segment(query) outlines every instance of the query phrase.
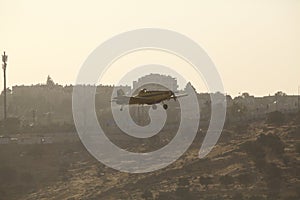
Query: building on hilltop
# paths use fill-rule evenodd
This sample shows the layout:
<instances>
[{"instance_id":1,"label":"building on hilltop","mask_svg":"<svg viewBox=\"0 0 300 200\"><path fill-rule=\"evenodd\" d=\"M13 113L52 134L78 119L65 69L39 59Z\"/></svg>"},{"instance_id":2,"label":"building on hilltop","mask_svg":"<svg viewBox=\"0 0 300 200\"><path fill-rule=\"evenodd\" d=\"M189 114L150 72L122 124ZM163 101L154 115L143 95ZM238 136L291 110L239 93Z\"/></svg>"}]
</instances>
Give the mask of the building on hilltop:
<instances>
[{"instance_id":1,"label":"building on hilltop","mask_svg":"<svg viewBox=\"0 0 300 200\"><path fill-rule=\"evenodd\" d=\"M133 82L133 89L132 91L143 88L154 90L166 90L166 88L173 91L177 91L178 89L177 79L170 76L157 74L152 74L151 72L151 74L144 76Z\"/></svg>"}]
</instances>

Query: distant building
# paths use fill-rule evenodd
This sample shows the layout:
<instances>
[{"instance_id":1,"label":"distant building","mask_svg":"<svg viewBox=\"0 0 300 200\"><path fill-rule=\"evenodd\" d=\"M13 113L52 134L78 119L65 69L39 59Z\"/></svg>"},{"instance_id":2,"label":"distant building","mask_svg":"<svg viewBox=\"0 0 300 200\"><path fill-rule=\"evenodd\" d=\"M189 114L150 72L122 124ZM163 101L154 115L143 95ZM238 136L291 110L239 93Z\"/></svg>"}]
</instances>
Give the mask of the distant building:
<instances>
[{"instance_id":1,"label":"distant building","mask_svg":"<svg viewBox=\"0 0 300 200\"><path fill-rule=\"evenodd\" d=\"M151 72L151 74L144 76L133 82L133 91L143 88L154 90L164 90L167 88L173 91L177 91L178 89L177 79L170 76L163 75L157 74L152 74Z\"/></svg>"}]
</instances>

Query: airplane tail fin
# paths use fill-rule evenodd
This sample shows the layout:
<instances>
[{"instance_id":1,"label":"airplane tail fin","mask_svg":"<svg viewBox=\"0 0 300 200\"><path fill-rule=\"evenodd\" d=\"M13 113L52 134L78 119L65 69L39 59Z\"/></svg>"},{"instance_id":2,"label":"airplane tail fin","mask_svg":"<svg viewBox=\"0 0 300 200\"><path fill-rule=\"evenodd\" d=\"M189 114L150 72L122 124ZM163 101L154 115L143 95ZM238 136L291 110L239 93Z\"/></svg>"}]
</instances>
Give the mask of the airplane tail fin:
<instances>
[{"instance_id":1,"label":"airplane tail fin","mask_svg":"<svg viewBox=\"0 0 300 200\"><path fill-rule=\"evenodd\" d=\"M117 90L117 95L118 97L126 95L125 94L125 93L122 89L118 89L120 90Z\"/></svg>"}]
</instances>

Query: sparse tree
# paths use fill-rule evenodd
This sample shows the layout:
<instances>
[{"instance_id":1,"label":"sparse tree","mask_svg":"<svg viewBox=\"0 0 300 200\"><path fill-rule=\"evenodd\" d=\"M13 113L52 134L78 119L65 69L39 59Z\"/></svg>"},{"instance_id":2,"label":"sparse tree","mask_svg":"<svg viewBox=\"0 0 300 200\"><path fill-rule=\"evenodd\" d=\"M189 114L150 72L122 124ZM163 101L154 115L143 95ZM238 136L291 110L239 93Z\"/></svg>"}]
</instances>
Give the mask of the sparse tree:
<instances>
[{"instance_id":1,"label":"sparse tree","mask_svg":"<svg viewBox=\"0 0 300 200\"><path fill-rule=\"evenodd\" d=\"M46 84L48 87L53 87L55 84L52 78L48 75L47 79Z\"/></svg>"},{"instance_id":2,"label":"sparse tree","mask_svg":"<svg viewBox=\"0 0 300 200\"><path fill-rule=\"evenodd\" d=\"M244 93L243 92L241 96L243 97L241 98L246 98L250 97L249 93L245 92Z\"/></svg>"},{"instance_id":3,"label":"sparse tree","mask_svg":"<svg viewBox=\"0 0 300 200\"><path fill-rule=\"evenodd\" d=\"M287 94L281 91L279 91L275 93L275 96L283 97L281 96L287 96Z\"/></svg>"},{"instance_id":4,"label":"sparse tree","mask_svg":"<svg viewBox=\"0 0 300 200\"><path fill-rule=\"evenodd\" d=\"M191 83L192 82L188 82L185 87L184 91L187 92L189 92L191 90L196 93L197 92L195 88Z\"/></svg>"}]
</instances>

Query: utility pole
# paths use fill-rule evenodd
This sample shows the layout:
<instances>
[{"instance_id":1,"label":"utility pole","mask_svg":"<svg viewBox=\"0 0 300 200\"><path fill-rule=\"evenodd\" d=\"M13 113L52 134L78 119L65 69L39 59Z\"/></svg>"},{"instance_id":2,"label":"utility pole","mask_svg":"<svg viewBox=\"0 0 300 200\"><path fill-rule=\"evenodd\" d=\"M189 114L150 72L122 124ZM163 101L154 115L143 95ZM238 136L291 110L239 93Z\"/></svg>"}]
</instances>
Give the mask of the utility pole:
<instances>
[{"instance_id":1,"label":"utility pole","mask_svg":"<svg viewBox=\"0 0 300 200\"><path fill-rule=\"evenodd\" d=\"M300 114L300 84L298 87L298 111Z\"/></svg>"},{"instance_id":2,"label":"utility pole","mask_svg":"<svg viewBox=\"0 0 300 200\"><path fill-rule=\"evenodd\" d=\"M4 74L4 121L6 121L7 117L7 112L6 97L6 73L7 61L8 57L5 53L5 50L4 53L2 56L2 60L3 64L2 66Z\"/></svg>"}]
</instances>

